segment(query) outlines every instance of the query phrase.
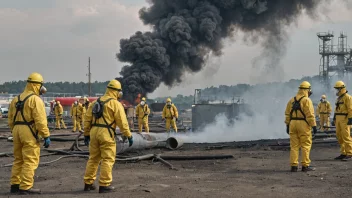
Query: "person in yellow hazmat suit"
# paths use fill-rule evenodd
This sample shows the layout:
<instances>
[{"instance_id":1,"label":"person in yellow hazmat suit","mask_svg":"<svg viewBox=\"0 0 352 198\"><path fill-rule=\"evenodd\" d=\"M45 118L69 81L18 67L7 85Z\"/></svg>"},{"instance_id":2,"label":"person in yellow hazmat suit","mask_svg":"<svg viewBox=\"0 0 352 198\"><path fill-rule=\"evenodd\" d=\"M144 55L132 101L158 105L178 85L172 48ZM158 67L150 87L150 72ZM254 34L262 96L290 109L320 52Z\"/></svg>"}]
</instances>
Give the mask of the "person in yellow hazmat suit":
<instances>
[{"instance_id":1,"label":"person in yellow hazmat suit","mask_svg":"<svg viewBox=\"0 0 352 198\"><path fill-rule=\"evenodd\" d=\"M107 86L105 94L97 100L92 102L88 109L85 119L84 126L84 140L86 145L89 145L89 160L88 160L84 177L84 191L95 190L94 182L98 168L99 162L100 164L99 193L104 193L113 191L116 189L111 185L112 179L112 169L115 162L116 152L115 131L118 126L121 132L128 140L130 147L133 143L133 138L130 131L123 105L117 100L122 97L122 88L120 82L116 80L111 80Z\"/></svg>"},{"instance_id":2,"label":"person in yellow hazmat suit","mask_svg":"<svg viewBox=\"0 0 352 198\"><path fill-rule=\"evenodd\" d=\"M326 131L330 128L327 127L330 127L330 116L332 111L331 107L330 102L326 100L326 96L322 94L320 102L317 107L317 115L319 115L320 123L320 130L322 131Z\"/></svg>"},{"instance_id":3,"label":"person in yellow hazmat suit","mask_svg":"<svg viewBox=\"0 0 352 198\"><path fill-rule=\"evenodd\" d=\"M336 157L335 160L337 160L348 161L352 159L352 140L350 134L350 125L352 125L352 100L351 96L347 93L347 90L345 84L341 81L337 81L334 87L336 91L336 96L338 96L337 100L335 104L336 105L334 114L334 118L333 122L336 127L336 134L338 142L340 146L340 152L341 152L340 156Z\"/></svg>"},{"instance_id":4,"label":"person in yellow hazmat suit","mask_svg":"<svg viewBox=\"0 0 352 198\"><path fill-rule=\"evenodd\" d=\"M33 187L35 170L37 169L39 163L40 153L40 146L38 136L44 137L44 147L48 148L50 144L50 134L47 123L47 119L43 100L38 96L46 92L46 89L43 85L43 77L38 73L33 73L28 77L26 86L23 93L13 99L10 105L8 115L8 123L12 132L14 149L14 160L12 168L10 181L11 183L11 193L30 194L39 194L41 193L40 189L34 189Z\"/></svg>"},{"instance_id":5,"label":"person in yellow hazmat suit","mask_svg":"<svg viewBox=\"0 0 352 198\"><path fill-rule=\"evenodd\" d=\"M70 115L72 119L73 128L72 132L76 132L77 128L79 129L77 130L81 130L80 125L78 125L77 118L77 117L78 101L75 101L72 105L70 111Z\"/></svg>"},{"instance_id":6,"label":"person in yellow hazmat suit","mask_svg":"<svg viewBox=\"0 0 352 198\"><path fill-rule=\"evenodd\" d=\"M83 130L82 129L84 117L86 113L86 110L84 106L84 101L83 99L79 99L78 105L77 108L77 113L76 124L78 128L78 129L82 134L83 132Z\"/></svg>"},{"instance_id":7,"label":"person in yellow hazmat suit","mask_svg":"<svg viewBox=\"0 0 352 198\"><path fill-rule=\"evenodd\" d=\"M136 116L138 119L138 126L139 132L143 132L142 131L144 125L145 132L149 133L149 130L148 117L150 113L150 110L147 104L146 103L146 99L147 98L143 97L140 103L140 104L137 105L136 110Z\"/></svg>"},{"instance_id":8,"label":"person in yellow hazmat suit","mask_svg":"<svg viewBox=\"0 0 352 198\"><path fill-rule=\"evenodd\" d=\"M90 102L88 98L86 97L84 97L84 105L86 109L87 110L90 104Z\"/></svg>"},{"instance_id":9,"label":"person in yellow hazmat suit","mask_svg":"<svg viewBox=\"0 0 352 198\"><path fill-rule=\"evenodd\" d=\"M170 125L174 130L176 132L177 132L177 128L176 123L178 120L178 111L176 107L172 102L170 98L169 97L166 101L166 104L163 109L162 116L163 121L167 120L166 121L166 128L167 132L170 132Z\"/></svg>"},{"instance_id":10,"label":"person in yellow hazmat suit","mask_svg":"<svg viewBox=\"0 0 352 198\"><path fill-rule=\"evenodd\" d=\"M63 108L61 104L60 105L60 101L56 101L55 108L54 106L54 111L56 119L56 126L55 128L60 130L61 128L60 123L61 123L64 129L68 129L67 128L62 117L63 112Z\"/></svg>"},{"instance_id":11,"label":"person in yellow hazmat suit","mask_svg":"<svg viewBox=\"0 0 352 198\"><path fill-rule=\"evenodd\" d=\"M313 104L309 96L312 94L310 82L304 81L300 84L298 92L295 97L291 98L287 104L285 112L285 117L286 131L290 138L290 156L291 172L297 172L298 168L299 149L301 149L302 155L302 171L312 171L316 168L311 167L310 152L312 144L312 128L314 135L317 131L316 123Z\"/></svg>"}]
</instances>

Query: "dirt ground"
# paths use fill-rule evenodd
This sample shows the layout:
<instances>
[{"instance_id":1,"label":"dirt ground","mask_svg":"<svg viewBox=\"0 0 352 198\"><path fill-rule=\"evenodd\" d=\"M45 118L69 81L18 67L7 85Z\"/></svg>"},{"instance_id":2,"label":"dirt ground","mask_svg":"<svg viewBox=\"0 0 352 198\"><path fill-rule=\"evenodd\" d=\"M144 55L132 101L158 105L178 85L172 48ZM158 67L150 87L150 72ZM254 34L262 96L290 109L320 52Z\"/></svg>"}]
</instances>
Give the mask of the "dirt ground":
<instances>
[{"instance_id":1,"label":"dirt ground","mask_svg":"<svg viewBox=\"0 0 352 198\"><path fill-rule=\"evenodd\" d=\"M314 172L304 173L300 171L296 173L289 172L289 151L287 147L279 147L257 146L246 148L226 148L214 150L208 150L208 145L196 145L186 145L182 150L170 151L163 149L144 150L137 153L128 153L132 156L150 153L170 155L203 155L226 154L234 155L234 159L214 160L182 161L169 161L179 170L171 170L159 162L145 161L134 163L116 163L113 169L113 185L119 190L110 194L100 194L96 191L87 193L83 191L83 177L87 159L75 158L65 158L46 166L41 166L37 169L35 177L35 187L42 189L43 194L37 197L162 197L286 197L346 197L351 194L352 162L344 162L331 160L339 154L339 149L336 144L328 145L314 145L311 155L312 164L318 169ZM9 197L9 182L11 168L0 167L0 197ZM12 143L0 138L0 152L12 152ZM51 148L68 148L72 143L52 142ZM0 157L1 166L12 162L13 157ZM57 159L59 155L41 157L41 163ZM0 132L0 136L6 134ZM42 154L47 153L42 150Z\"/></svg>"}]
</instances>

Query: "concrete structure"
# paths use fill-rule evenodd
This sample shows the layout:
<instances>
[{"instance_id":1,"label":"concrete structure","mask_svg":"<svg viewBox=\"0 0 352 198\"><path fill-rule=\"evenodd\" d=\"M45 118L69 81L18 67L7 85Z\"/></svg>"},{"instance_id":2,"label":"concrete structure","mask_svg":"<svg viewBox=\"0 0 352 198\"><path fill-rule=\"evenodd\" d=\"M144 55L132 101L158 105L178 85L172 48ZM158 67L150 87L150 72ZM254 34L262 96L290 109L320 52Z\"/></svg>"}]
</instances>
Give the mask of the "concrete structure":
<instances>
[{"instance_id":1,"label":"concrete structure","mask_svg":"<svg viewBox=\"0 0 352 198\"><path fill-rule=\"evenodd\" d=\"M201 131L208 124L212 124L215 120L216 116L223 114L229 119L230 123L235 123L235 121L241 113L243 113L249 115L251 114L250 110L248 105L244 104L230 103L222 103L218 104L196 104L192 105L192 131Z\"/></svg>"},{"instance_id":2,"label":"concrete structure","mask_svg":"<svg viewBox=\"0 0 352 198\"><path fill-rule=\"evenodd\" d=\"M235 100L232 98L230 103L226 103L225 101L221 101L217 103L212 101L204 100L202 97L200 89L196 89L194 96L194 103L192 106L192 131L201 131L206 125L214 122L216 117L221 114L224 114L230 122L230 123L234 123L236 119L242 113L247 115L251 115L251 111L248 105L244 103L243 99L239 98Z\"/></svg>"}]
</instances>

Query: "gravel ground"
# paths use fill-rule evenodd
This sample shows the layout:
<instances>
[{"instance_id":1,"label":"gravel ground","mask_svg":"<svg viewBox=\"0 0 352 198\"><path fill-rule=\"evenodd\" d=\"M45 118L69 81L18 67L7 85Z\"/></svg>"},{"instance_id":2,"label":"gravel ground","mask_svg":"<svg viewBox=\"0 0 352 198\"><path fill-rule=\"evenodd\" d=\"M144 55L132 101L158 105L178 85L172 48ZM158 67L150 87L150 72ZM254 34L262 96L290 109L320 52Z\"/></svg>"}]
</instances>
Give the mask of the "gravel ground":
<instances>
[{"instance_id":1,"label":"gravel ground","mask_svg":"<svg viewBox=\"0 0 352 198\"><path fill-rule=\"evenodd\" d=\"M36 172L35 179L35 187L42 189L43 194L38 197L130 197L261 197L347 197L351 192L352 162L344 162L331 160L339 154L339 149L336 144L322 145L314 145L311 155L312 163L318 169L314 172L304 173L300 171L296 173L289 172L289 147L254 146L245 148L231 147L225 147L221 149L208 149L210 144L193 145L189 144L176 151L170 151L163 149L151 149L127 154L133 156L151 153L155 154L176 155L205 155L226 154L233 155L234 159L215 160L169 161L177 170L171 170L163 164L149 160L135 163L116 163L113 170L114 179L112 185L116 187L117 191L110 194L97 195L97 191L87 193L83 191L83 177L87 159L77 158L65 158L49 165L39 167ZM0 167L0 198L9 196L9 180L11 168ZM12 152L12 143L0 138L0 152ZM67 142L52 142L51 148L68 148L73 143ZM12 163L13 157L0 157L1 165ZM41 157L41 162L46 162L57 159L59 155ZM1 132L0 136L5 136L10 134ZM42 154L47 153L42 150Z\"/></svg>"}]
</instances>

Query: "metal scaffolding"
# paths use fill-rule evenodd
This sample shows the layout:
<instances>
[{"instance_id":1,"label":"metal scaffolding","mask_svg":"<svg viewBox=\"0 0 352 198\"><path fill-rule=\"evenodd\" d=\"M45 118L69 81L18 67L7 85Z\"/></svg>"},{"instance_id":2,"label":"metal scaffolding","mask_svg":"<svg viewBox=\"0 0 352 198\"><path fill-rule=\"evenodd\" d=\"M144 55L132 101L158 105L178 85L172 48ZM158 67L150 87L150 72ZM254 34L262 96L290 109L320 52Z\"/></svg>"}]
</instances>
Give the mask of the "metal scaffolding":
<instances>
[{"instance_id":1,"label":"metal scaffolding","mask_svg":"<svg viewBox=\"0 0 352 198\"><path fill-rule=\"evenodd\" d=\"M338 44L334 46L334 32L321 32L317 34L319 41L319 53L321 56L319 71L320 78L323 84L330 90L330 84L329 80L331 76L337 75L339 79L343 79L351 73L352 69L352 49L348 45L347 40L347 36L343 31L338 38Z\"/></svg>"}]
</instances>

